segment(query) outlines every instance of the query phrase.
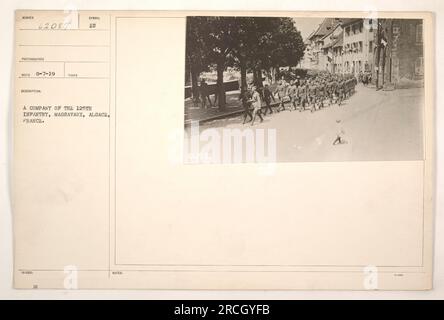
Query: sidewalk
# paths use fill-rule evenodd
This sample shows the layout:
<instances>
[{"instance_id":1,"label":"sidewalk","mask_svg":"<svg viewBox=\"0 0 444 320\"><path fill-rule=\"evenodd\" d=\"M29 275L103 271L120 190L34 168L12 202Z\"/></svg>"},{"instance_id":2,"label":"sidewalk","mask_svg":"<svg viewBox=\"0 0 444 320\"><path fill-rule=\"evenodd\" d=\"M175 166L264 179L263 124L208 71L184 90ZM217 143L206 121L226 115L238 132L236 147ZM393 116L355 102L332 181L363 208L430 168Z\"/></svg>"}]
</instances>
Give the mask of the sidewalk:
<instances>
[{"instance_id":1,"label":"sidewalk","mask_svg":"<svg viewBox=\"0 0 444 320\"><path fill-rule=\"evenodd\" d=\"M189 126L191 123L191 121L198 121L201 123L225 118L242 114L244 110L239 97L240 91L233 91L226 94L226 103L225 110L221 111L218 106L212 106L214 107L207 106L207 109L202 109L199 103L199 107L194 107L191 99L185 99L185 126ZM278 104L276 101L272 101L271 106L274 107ZM210 97L212 102L214 101L214 94ZM265 103L263 101L262 106L265 107Z\"/></svg>"},{"instance_id":2,"label":"sidewalk","mask_svg":"<svg viewBox=\"0 0 444 320\"><path fill-rule=\"evenodd\" d=\"M243 108L239 99L240 91L233 91L226 93L226 103L225 110L221 111L217 105L212 107L207 105L207 109L202 109L200 104L196 108L190 98L185 100L185 125L189 125L192 120L202 122L214 120L222 118L233 115L239 114L243 112ZM214 104L214 95L211 95L210 98Z\"/></svg>"}]
</instances>

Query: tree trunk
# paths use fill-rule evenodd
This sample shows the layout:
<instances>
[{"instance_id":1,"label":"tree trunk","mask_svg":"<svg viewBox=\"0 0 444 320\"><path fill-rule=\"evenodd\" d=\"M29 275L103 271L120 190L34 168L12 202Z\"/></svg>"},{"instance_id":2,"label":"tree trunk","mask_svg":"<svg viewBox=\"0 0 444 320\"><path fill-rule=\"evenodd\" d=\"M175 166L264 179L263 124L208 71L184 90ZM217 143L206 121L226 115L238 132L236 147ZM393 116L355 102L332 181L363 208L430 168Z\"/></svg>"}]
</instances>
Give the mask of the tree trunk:
<instances>
[{"instance_id":1,"label":"tree trunk","mask_svg":"<svg viewBox=\"0 0 444 320\"><path fill-rule=\"evenodd\" d=\"M270 69L271 79L271 83L275 83L276 81L276 68L272 67Z\"/></svg>"},{"instance_id":2,"label":"tree trunk","mask_svg":"<svg viewBox=\"0 0 444 320\"><path fill-rule=\"evenodd\" d=\"M224 61L220 61L217 65L217 88L218 96L219 110L225 110L226 102L225 90L224 85L223 79L224 65Z\"/></svg>"},{"instance_id":3,"label":"tree trunk","mask_svg":"<svg viewBox=\"0 0 444 320\"><path fill-rule=\"evenodd\" d=\"M197 98L199 94L198 79L198 74L193 66L191 65L190 69L191 71L191 79L192 91L192 95L193 99L195 99Z\"/></svg>"},{"instance_id":4,"label":"tree trunk","mask_svg":"<svg viewBox=\"0 0 444 320\"><path fill-rule=\"evenodd\" d=\"M253 81L255 86L259 88L261 88L263 86L262 81L262 74L261 70L256 67L253 71Z\"/></svg>"},{"instance_id":5,"label":"tree trunk","mask_svg":"<svg viewBox=\"0 0 444 320\"><path fill-rule=\"evenodd\" d=\"M279 67L276 67L275 70L276 70L275 77L276 81L280 81L281 79L281 72Z\"/></svg>"},{"instance_id":6,"label":"tree trunk","mask_svg":"<svg viewBox=\"0 0 444 320\"><path fill-rule=\"evenodd\" d=\"M241 92L243 93L246 88L247 90L247 70L245 62L245 60L243 59L240 60L240 64L241 82Z\"/></svg>"}]
</instances>

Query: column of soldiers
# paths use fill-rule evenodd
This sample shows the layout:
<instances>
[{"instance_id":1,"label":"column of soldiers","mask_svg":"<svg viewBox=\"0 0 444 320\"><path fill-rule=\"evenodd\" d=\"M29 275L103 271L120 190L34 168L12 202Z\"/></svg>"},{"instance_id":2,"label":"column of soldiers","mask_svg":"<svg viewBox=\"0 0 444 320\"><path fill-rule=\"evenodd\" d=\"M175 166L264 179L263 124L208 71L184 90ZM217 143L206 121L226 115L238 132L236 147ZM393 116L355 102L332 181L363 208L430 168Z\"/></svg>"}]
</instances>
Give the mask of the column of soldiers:
<instances>
[{"instance_id":1,"label":"column of soldiers","mask_svg":"<svg viewBox=\"0 0 444 320\"><path fill-rule=\"evenodd\" d=\"M300 112L307 110L314 112L322 109L333 104L341 106L346 99L353 95L358 80L352 75L325 74L305 79L298 79L288 82L284 79L279 80L278 84L273 92L267 83L262 89L254 86L250 90L246 88L242 88L240 99L244 108L243 123L247 122L247 118L249 118L248 122L254 123L256 116L263 120L262 116L273 113L271 106L271 101L279 103L275 112L280 112L286 110L294 111L299 110ZM258 97L266 104L258 111ZM254 102L252 97L255 97ZM254 109L253 104L256 106Z\"/></svg>"}]
</instances>

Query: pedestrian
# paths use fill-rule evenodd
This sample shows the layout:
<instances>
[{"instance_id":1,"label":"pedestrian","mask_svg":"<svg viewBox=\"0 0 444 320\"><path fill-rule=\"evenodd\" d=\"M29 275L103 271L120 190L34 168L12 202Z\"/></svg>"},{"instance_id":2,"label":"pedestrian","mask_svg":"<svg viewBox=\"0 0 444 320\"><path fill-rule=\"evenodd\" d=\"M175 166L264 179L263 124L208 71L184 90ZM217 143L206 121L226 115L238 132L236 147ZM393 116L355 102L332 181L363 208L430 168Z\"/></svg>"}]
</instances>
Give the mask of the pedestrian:
<instances>
[{"instance_id":1,"label":"pedestrian","mask_svg":"<svg viewBox=\"0 0 444 320\"><path fill-rule=\"evenodd\" d=\"M301 89L302 93L302 99L301 103L302 109L301 107L300 111L305 111L306 107L309 106L310 101L309 100L309 83L307 79L303 84Z\"/></svg>"},{"instance_id":2,"label":"pedestrian","mask_svg":"<svg viewBox=\"0 0 444 320\"><path fill-rule=\"evenodd\" d=\"M331 78L328 83L328 88L327 92L328 96L329 105L330 107L333 103L334 95L334 80L335 79Z\"/></svg>"},{"instance_id":3,"label":"pedestrian","mask_svg":"<svg viewBox=\"0 0 444 320\"><path fill-rule=\"evenodd\" d=\"M275 91L275 95L277 95L279 103L279 105L277 109L277 113L278 112L285 110L285 102L284 100L287 94L287 88L285 84L285 80L280 80L280 81Z\"/></svg>"},{"instance_id":4,"label":"pedestrian","mask_svg":"<svg viewBox=\"0 0 444 320\"><path fill-rule=\"evenodd\" d=\"M270 89L268 84L265 84L265 86L263 92L263 98L265 102L266 106L265 110L264 115L267 115L268 110L271 115L273 112L271 106L271 100L272 98L274 103L275 101L275 99Z\"/></svg>"},{"instance_id":5,"label":"pedestrian","mask_svg":"<svg viewBox=\"0 0 444 320\"><path fill-rule=\"evenodd\" d=\"M309 102L309 103L311 106L311 112L317 111L316 110L316 94L317 88L316 83L315 83L311 81L308 88Z\"/></svg>"},{"instance_id":6,"label":"pedestrian","mask_svg":"<svg viewBox=\"0 0 444 320\"><path fill-rule=\"evenodd\" d=\"M345 98L345 82L342 78L340 81L338 85L338 102L337 100L338 106L341 106L342 103Z\"/></svg>"},{"instance_id":7,"label":"pedestrian","mask_svg":"<svg viewBox=\"0 0 444 320\"><path fill-rule=\"evenodd\" d=\"M332 85L331 100L331 104L333 104L337 102L338 86L338 78L336 77L334 77L332 81Z\"/></svg>"},{"instance_id":8,"label":"pedestrian","mask_svg":"<svg viewBox=\"0 0 444 320\"><path fill-rule=\"evenodd\" d=\"M214 100L213 105L216 106L218 102L218 89L217 87L214 93Z\"/></svg>"},{"instance_id":9,"label":"pedestrian","mask_svg":"<svg viewBox=\"0 0 444 320\"><path fill-rule=\"evenodd\" d=\"M297 89L297 102L299 109L300 113L301 112L305 109L306 97L306 89L305 82L304 84L301 80L300 84Z\"/></svg>"},{"instance_id":10,"label":"pedestrian","mask_svg":"<svg viewBox=\"0 0 444 320\"><path fill-rule=\"evenodd\" d=\"M364 86L367 86L368 82L368 75L366 72L362 77L362 82Z\"/></svg>"},{"instance_id":11,"label":"pedestrian","mask_svg":"<svg viewBox=\"0 0 444 320\"><path fill-rule=\"evenodd\" d=\"M318 86L318 109L320 109L324 108L324 102L326 89L325 82L324 80L321 80Z\"/></svg>"},{"instance_id":12,"label":"pedestrian","mask_svg":"<svg viewBox=\"0 0 444 320\"><path fill-rule=\"evenodd\" d=\"M342 122L341 120L336 120L337 128L336 133L336 137L334 141L333 140L333 145L342 144L344 144L348 142L344 140L345 130L343 129Z\"/></svg>"},{"instance_id":13,"label":"pedestrian","mask_svg":"<svg viewBox=\"0 0 444 320\"><path fill-rule=\"evenodd\" d=\"M249 118L249 122L253 120L253 116L251 110L251 94L247 87L243 87L241 91L241 93L239 97L239 100L241 100L243 108L244 108L243 119L243 123L244 125L248 116Z\"/></svg>"},{"instance_id":14,"label":"pedestrian","mask_svg":"<svg viewBox=\"0 0 444 320\"><path fill-rule=\"evenodd\" d=\"M296 110L296 104L297 88L295 83L292 79L288 88L288 94L290 101L290 112L292 109L293 106L293 110Z\"/></svg>"},{"instance_id":15,"label":"pedestrian","mask_svg":"<svg viewBox=\"0 0 444 320\"><path fill-rule=\"evenodd\" d=\"M202 108L205 109L206 109L206 100L208 100L208 102L211 108L213 106L211 100L209 96L209 91L208 86L204 79L203 78L200 84L200 92Z\"/></svg>"},{"instance_id":16,"label":"pedestrian","mask_svg":"<svg viewBox=\"0 0 444 320\"><path fill-rule=\"evenodd\" d=\"M260 119L262 123L263 122L263 118L261 112L261 110L262 106L260 93L257 91L257 87L253 85L252 90L253 94L252 95L252 99L253 115L252 124L250 125L254 125L254 123L257 115Z\"/></svg>"}]
</instances>

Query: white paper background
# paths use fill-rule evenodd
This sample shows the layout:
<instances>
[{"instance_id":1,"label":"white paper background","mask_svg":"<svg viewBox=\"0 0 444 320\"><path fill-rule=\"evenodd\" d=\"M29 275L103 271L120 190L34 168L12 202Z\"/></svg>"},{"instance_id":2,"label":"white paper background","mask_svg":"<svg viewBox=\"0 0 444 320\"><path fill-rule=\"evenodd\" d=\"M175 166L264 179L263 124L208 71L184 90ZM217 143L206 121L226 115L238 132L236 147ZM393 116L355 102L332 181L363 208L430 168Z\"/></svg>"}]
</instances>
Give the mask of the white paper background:
<instances>
[{"instance_id":1,"label":"white paper background","mask_svg":"<svg viewBox=\"0 0 444 320\"><path fill-rule=\"evenodd\" d=\"M0 298L13 299L25 299L64 298L71 299L80 298L84 299L101 298L160 299L324 299L332 298L347 299L393 299L412 298L423 299L444 298L444 225L443 218L444 200L442 196L444 174L440 170L439 166L444 142L438 138L444 136L443 121L443 112L437 106L437 163L435 235L435 265L434 290L429 292L342 292L326 291L321 292L305 291L258 291L254 292L206 291L41 291L12 290L12 231L9 195L9 166L11 162L11 148L12 134L11 130L12 112L11 82L12 80L14 9L31 9L128 10L274 10L295 11L299 10L338 11L344 10L353 11L433 11L436 15L436 73L437 79L436 88L440 88L443 74L443 66L438 58L442 56L443 46L442 35L444 16L444 2L437 0L426 0L414 2L408 2L404 0L360 0L343 0L339 2L328 0L295 1L291 0L282 0L277 3L267 0L244 1L234 0L215 1L189 0L185 3L179 0L166 2L137 0L122 1L112 0L64 1L56 0L5 0L0 3L1 48L0 53L0 89L1 140L0 161L1 169L0 200ZM440 106L443 98L441 92L437 90L436 105Z\"/></svg>"}]
</instances>

